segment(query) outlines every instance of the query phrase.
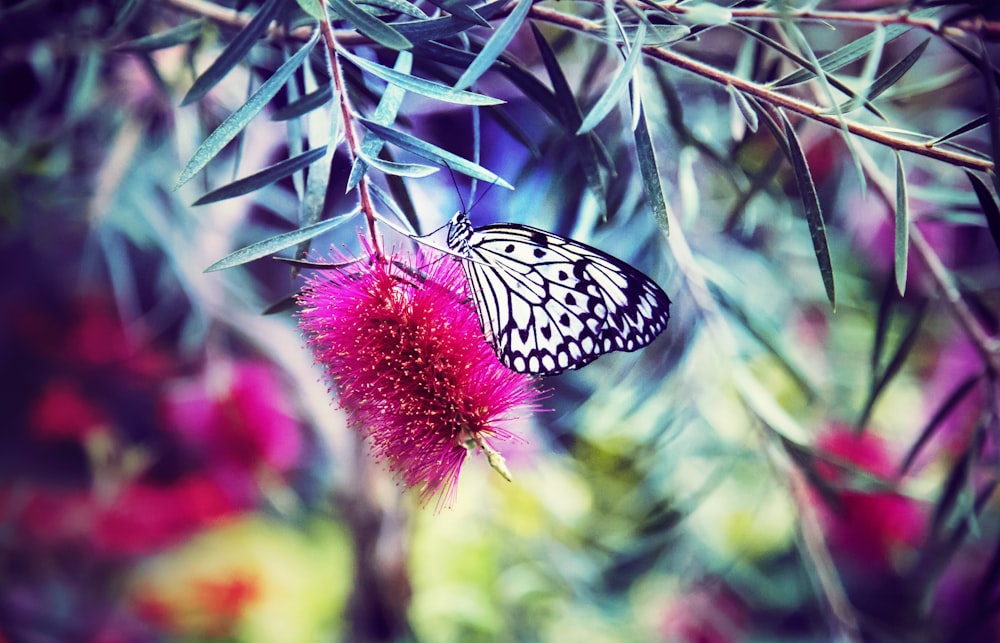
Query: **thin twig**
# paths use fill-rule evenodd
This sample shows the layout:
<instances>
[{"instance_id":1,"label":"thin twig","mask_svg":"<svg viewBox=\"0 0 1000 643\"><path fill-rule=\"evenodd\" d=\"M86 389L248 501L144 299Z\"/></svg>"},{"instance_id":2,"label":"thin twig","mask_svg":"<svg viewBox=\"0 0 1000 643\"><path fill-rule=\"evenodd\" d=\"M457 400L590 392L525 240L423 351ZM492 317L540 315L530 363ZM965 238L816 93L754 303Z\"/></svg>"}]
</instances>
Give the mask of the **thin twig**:
<instances>
[{"instance_id":1,"label":"thin twig","mask_svg":"<svg viewBox=\"0 0 1000 643\"><path fill-rule=\"evenodd\" d=\"M817 11L808 9L794 10L778 10L766 8L727 9L728 15L733 19L747 19L769 21L811 21L827 23L853 23L872 26L903 25L915 27L943 36L963 36L969 34L1000 35L1000 22L989 21L981 16L945 23L938 18L914 16L911 12L905 9L897 12L879 13L840 11ZM691 8L676 2L656 3L659 9L675 14L680 15L690 12Z\"/></svg>"}]
</instances>

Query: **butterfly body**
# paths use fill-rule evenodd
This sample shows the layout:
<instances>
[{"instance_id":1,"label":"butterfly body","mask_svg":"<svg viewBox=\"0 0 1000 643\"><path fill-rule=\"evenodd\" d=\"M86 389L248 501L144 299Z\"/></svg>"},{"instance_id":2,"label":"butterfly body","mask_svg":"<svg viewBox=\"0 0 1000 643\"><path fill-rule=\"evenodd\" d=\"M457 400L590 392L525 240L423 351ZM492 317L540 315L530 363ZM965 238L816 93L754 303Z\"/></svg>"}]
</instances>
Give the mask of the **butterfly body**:
<instances>
[{"instance_id":1,"label":"butterfly body","mask_svg":"<svg viewBox=\"0 0 1000 643\"><path fill-rule=\"evenodd\" d=\"M449 223L447 245L462 261L483 332L503 364L517 372L548 375L585 366L607 351L633 351L650 343L668 325L670 300L658 285L639 271L596 248L529 226L506 223L473 228L464 212L457 213Z\"/></svg>"}]
</instances>

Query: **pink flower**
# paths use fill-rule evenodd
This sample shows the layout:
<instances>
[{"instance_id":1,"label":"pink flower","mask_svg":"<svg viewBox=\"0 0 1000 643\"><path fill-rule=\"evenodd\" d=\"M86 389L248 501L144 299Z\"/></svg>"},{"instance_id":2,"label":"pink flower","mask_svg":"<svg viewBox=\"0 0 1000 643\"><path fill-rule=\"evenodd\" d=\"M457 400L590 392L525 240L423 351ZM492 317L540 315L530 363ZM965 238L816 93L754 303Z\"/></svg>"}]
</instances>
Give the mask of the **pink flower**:
<instances>
[{"instance_id":1,"label":"pink flower","mask_svg":"<svg viewBox=\"0 0 1000 643\"><path fill-rule=\"evenodd\" d=\"M234 362L215 362L197 377L173 382L160 401L164 426L205 459L207 467L225 481L227 487L234 491L256 489L255 475L263 468L282 473L296 464L302 448L299 428L285 389L271 366L261 362L243 360Z\"/></svg>"},{"instance_id":2,"label":"pink flower","mask_svg":"<svg viewBox=\"0 0 1000 643\"><path fill-rule=\"evenodd\" d=\"M687 588L684 593L675 598L666 609L663 615L659 632L663 639L676 643L732 643L747 639L749 622L747 607L739 597L727 587L717 582L702 582L695 586Z\"/></svg>"},{"instance_id":3,"label":"pink flower","mask_svg":"<svg viewBox=\"0 0 1000 643\"><path fill-rule=\"evenodd\" d=\"M99 554L111 557L144 555L177 544L199 530L223 520L242 510L217 483L201 476L193 475L178 480L169 485L154 485L139 481L131 482L116 491L114 497L104 498L91 490L77 491L37 488L0 488L0 510L7 518L21 541L54 547L85 544Z\"/></svg>"},{"instance_id":4,"label":"pink flower","mask_svg":"<svg viewBox=\"0 0 1000 643\"><path fill-rule=\"evenodd\" d=\"M539 395L530 377L510 371L500 363L483 336L467 290L467 284L459 263L448 256L429 256L379 258L369 253L368 261L359 261L346 268L319 273L308 279L299 298L299 324L320 363L324 365L353 426L367 436L376 459L384 459L407 487L421 485L421 500L425 502L440 492L439 504L453 501L456 479L471 444L493 452L492 440L512 440L515 436L500 426L521 405L533 406Z\"/></svg>"},{"instance_id":5,"label":"pink flower","mask_svg":"<svg viewBox=\"0 0 1000 643\"><path fill-rule=\"evenodd\" d=\"M839 560L856 564L859 570L877 573L891 567L894 554L902 548L917 546L923 536L926 519L923 508L919 502L896 492L843 488L836 494L836 506L823 506L820 515L831 551ZM861 472L885 482L887 486L895 481L896 465L882 439L870 433L856 433L848 427L835 425L821 435L817 442L818 449L837 460L852 464ZM843 474L841 470L828 465L818 468L818 473L831 483L838 483Z\"/></svg>"}]
</instances>

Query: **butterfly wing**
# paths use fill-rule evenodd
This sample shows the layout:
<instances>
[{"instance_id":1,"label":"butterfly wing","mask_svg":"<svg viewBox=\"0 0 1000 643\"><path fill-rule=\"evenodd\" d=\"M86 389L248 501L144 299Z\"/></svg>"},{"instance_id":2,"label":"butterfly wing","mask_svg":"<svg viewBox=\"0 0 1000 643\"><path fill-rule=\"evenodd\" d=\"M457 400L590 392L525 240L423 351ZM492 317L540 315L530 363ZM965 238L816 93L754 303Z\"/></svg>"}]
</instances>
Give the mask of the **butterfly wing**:
<instances>
[{"instance_id":1,"label":"butterfly wing","mask_svg":"<svg viewBox=\"0 0 1000 643\"><path fill-rule=\"evenodd\" d=\"M484 333L491 342L501 362L517 372L549 375L584 366L602 354L613 351L633 351L650 343L667 326L670 300L660 287L644 274L600 250L572 240L527 226L512 224L496 224L477 229L469 242L469 253L463 264Z\"/></svg>"}]
</instances>

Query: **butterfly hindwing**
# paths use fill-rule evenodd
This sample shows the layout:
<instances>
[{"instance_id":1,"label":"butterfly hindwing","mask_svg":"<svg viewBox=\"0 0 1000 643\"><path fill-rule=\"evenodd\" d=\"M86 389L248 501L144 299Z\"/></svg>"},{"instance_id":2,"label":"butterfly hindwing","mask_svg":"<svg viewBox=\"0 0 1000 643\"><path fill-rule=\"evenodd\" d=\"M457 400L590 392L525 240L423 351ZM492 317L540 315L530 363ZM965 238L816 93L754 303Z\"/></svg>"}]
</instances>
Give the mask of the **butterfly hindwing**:
<instances>
[{"instance_id":1,"label":"butterfly hindwing","mask_svg":"<svg viewBox=\"0 0 1000 643\"><path fill-rule=\"evenodd\" d=\"M484 333L492 344L500 360L514 371L537 374L552 374L584 366L604 353L617 350L632 351L648 344L665 328L669 317L669 300L660 288L645 275L602 251L570 239L518 224L496 224L477 229L467 238L467 253L463 264Z\"/></svg>"}]
</instances>

